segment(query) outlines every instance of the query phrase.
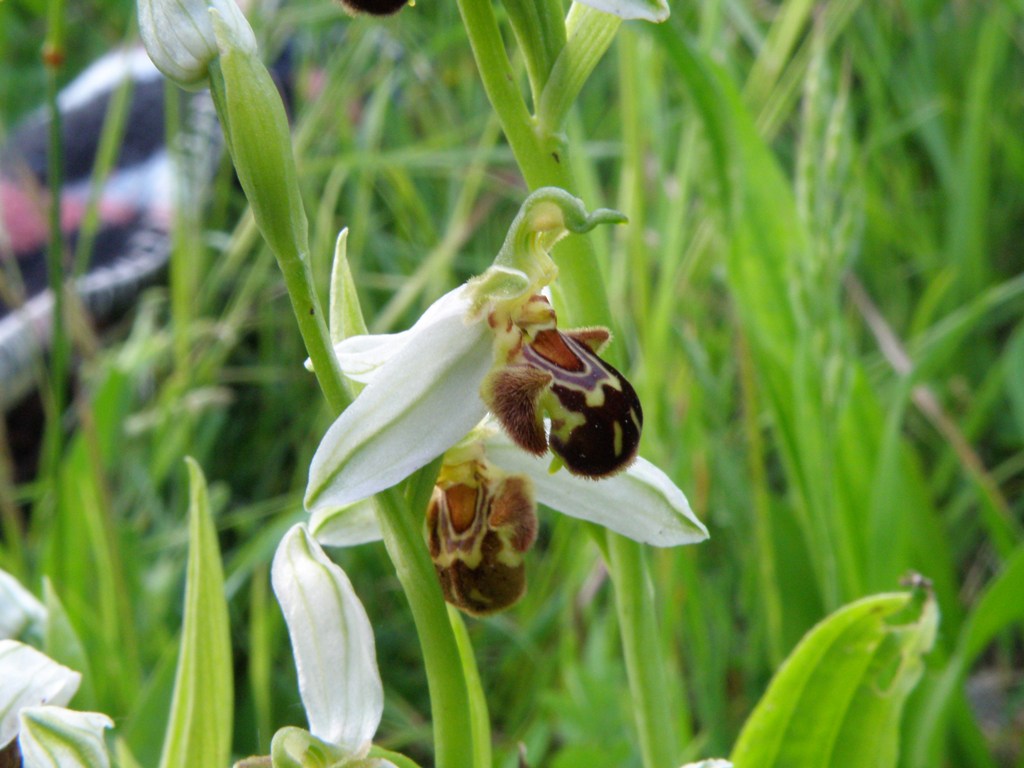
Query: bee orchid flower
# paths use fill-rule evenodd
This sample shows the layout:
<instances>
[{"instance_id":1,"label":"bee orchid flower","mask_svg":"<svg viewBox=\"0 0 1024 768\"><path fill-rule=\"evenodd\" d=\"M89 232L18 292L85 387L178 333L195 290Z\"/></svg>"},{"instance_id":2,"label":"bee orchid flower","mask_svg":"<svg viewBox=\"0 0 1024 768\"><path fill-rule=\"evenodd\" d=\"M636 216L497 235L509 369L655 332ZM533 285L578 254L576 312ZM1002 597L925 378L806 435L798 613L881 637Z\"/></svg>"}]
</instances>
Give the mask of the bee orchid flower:
<instances>
[{"instance_id":1,"label":"bee orchid flower","mask_svg":"<svg viewBox=\"0 0 1024 768\"><path fill-rule=\"evenodd\" d=\"M581 201L558 189L546 188L533 193L523 205L493 265L481 275L440 298L408 332L343 340L336 350L342 369L351 378L369 385L330 428L312 461L305 505L312 510L328 505L338 507L395 484L457 443L490 409L515 442L528 452L541 456L549 449L571 473L593 478L612 475L628 466L636 455L642 422L641 406L629 382L596 354L610 340L607 329L594 328L563 332L547 299L541 292L558 274L548 250L569 232L587 232L599 223L624 221L620 213L603 209L588 214Z\"/></svg>"},{"instance_id":2,"label":"bee orchid flower","mask_svg":"<svg viewBox=\"0 0 1024 768\"><path fill-rule=\"evenodd\" d=\"M707 538L707 530L692 512L682 492L659 468L636 456L642 422L640 403L626 378L596 355L610 337L602 327L563 332L542 290L558 275L548 250L565 234L584 232L603 222L622 222L621 214L603 209L588 214L580 201L559 189L540 189L525 201L494 264L486 272L437 300L409 330L394 334L354 336L335 346L342 372L366 386L329 429L312 460L305 502L313 516L311 527L325 543L352 544L380 538L373 517L362 500L397 483L444 453L441 476L427 516L428 542L443 582L455 572L441 573L459 561L478 565L488 554L511 570L500 578L512 578L536 531L531 512L537 502L645 543L663 547L694 543Z\"/></svg>"}]
</instances>

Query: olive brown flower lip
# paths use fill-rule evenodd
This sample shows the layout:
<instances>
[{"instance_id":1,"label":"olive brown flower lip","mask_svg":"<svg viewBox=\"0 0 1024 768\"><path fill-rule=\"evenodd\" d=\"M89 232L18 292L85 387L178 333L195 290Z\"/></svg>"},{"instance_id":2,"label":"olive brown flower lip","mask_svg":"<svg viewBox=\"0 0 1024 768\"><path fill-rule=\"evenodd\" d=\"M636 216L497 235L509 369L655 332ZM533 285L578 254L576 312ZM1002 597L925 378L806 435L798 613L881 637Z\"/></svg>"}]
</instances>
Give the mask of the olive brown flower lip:
<instances>
[{"instance_id":1,"label":"olive brown flower lip","mask_svg":"<svg viewBox=\"0 0 1024 768\"><path fill-rule=\"evenodd\" d=\"M571 473L590 478L606 477L622 470L634 460L638 449L642 425L642 410L638 397L626 378L597 355L611 338L606 328L593 328L559 331L553 309L544 295L529 298L508 321L508 330L498 330L495 352L503 357L482 384L481 396L512 438L523 449L538 456L550 449ZM550 418L550 430L545 427L544 414Z\"/></svg>"}]
</instances>

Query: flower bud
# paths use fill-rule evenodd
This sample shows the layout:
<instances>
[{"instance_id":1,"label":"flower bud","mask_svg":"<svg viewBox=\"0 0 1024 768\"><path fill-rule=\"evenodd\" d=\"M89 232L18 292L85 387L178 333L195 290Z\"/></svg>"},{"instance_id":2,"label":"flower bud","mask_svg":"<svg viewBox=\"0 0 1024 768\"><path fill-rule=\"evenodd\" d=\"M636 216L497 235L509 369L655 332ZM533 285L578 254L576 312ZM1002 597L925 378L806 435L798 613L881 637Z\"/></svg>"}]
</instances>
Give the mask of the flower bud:
<instances>
[{"instance_id":1,"label":"flower bud","mask_svg":"<svg viewBox=\"0 0 1024 768\"><path fill-rule=\"evenodd\" d=\"M429 549L446 601L471 615L485 615L505 609L517 602L525 591L525 570L523 556L533 545L537 532L536 510L530 481L524 476L506 475L482 460L473 460L443 468L427 511L427 535Z\"/></svg>"},{"instance_id":2,"label":"flower bud","mask_svg":"<svg viewBox=\"0 0 1024 768\"><path fill-rule=\"evenodd\" d=\"M218 43L210 13L211 7L219 14L230 34L233 44L251 52L256 48L255 38L243 14L233 0L138 0L138 10L140 33L149 56L160 71L181 86L197 88L204 84L208 76L210 63L220 54Z\"/></svg>"}]
</instances>

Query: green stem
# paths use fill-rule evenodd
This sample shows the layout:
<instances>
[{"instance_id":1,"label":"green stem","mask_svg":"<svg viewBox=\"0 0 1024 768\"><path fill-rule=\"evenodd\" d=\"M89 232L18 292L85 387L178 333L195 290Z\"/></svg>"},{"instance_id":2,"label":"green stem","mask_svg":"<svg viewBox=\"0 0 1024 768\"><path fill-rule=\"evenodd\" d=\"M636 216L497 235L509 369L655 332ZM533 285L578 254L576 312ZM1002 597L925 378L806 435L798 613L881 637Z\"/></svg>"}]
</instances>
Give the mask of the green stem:
<instances>
[{"instance_id":1,"label":"green stem","mask_svg":"<svg viewBox=\"0 0 1024 768\"><path fill-rule=\"evenodd\" d=\"M486 92L499 119L518 164L531 190L554 185L574 194L578 187L571 166L569 150L561 134L561 122L570 109L563 96L578 93L583 81L572 73L592 70L596 59L574 64L567 59L561 91L542 97L542 103L550 103L550 117L539 125L528 112L515 82L490 0L457 0ZM665 677L651 587L641 545L606 532L607 563L615 588L622 643L645 768L668 768L676 758L675 724ZM565 305L558 310L564 322L612 326L612 314L592 241L586 236L572 236L558 245L559 284ZM618 24L594 17L589 23L596 25L582 34L594 34L593 46L606 48Z\"/></svg>"},{"instance_id":2,"label":"green stem","mask_svg":"<svg viewBox=\"0 0 1024 768\"><path fill-rule=\"evenodd\" d=\"M474 755L474 766L492 766L492 753L490 739L490 720L488 706L477 666L470 638L461 613L455 607L447 605L448 615L464 664L464 673L468 691L470 712L472 720Z\"/></svg>"},{"instance_id":3,"label":"green stem","mask_svg":"<svg viewBox=\"0 0 1024 768\"><path fill-rule=\"evenodd\" d=\"M301 334L321 388L334 415L340 414L350 403L314 284L310 266L307 224L283 108L265 69L256 57L242 51L229 51L210 67L211 91L238 174L262 233L278 261ZM422 533L422 509L413 509L396 487L376 496L377 515L388 552L411 608L423 654L432 708L435 744L435 764L440 768L472 767L473 741L466 682L459 651L439 585Z\"/></svg>"},{"instance_id":4,"label":"green stem","mask_svg":"<svg viewBox=\"0 0 1024 768\"><path fill-rule=\"evenodd\" d=\"M64 0L50 0L48 7L48 29L42 52L42 56L46 72L47 98L49 117L47 184L50 198L48 223L49 235L46 256L49 287L53 297L52 336L48 418L44 447L44 459L55 480L62 449L62 426L70 349L65 320L64 271L64 243L61 225L61 195L63 180L62 120L58 104L59 76L64 60Z\"/></svg>"},{"instance_id":5,"label":"green stem","mask_svg":"<svg viewBox=\"0 0 1024 768\"><path fill-rule=\"evenodd\" d=\"M261 206L256 200L250 199L257 222L279 265L302 339L312 362L319 386L333 412L338 415L351 401L343 383L342 375L334 353L325 318L312 276L304 211L293 220L286 236L274 236L264 230L258 214ZM239 131L251 130L257 119L242 110L234 110L244 125L232 125L232 104L220 65L215 60L210 69L210 89L222 126L232 126L223 133L236 166L240 164L232 136ZM279 164L291 178L276 179L278 188L272 192L258 189L247 190L248 196L274 194L276 199L272 202L282 206L293 205L301 209L302 204L291 157ZM266 107L280 109L283 116L283 105L278 101ZM239 175L244 178L247 169L238 167ZM290 145L279 150L290 154L292 150ZM266 201L261 201L264 207L270 208Z\"/></svg>"},{"instance_id":6,"label":"green stem","mask_svg":"<svg viewBox=\"0 0 1024 768\"><path fill-rule=\"evenodd\" d=\"M517 86L515 75L504 45L492 4L489 0L457 0L458 5L483 82L488 97L497 113L518 165L523 169L534 166L536 156L543 151L533 129L533 122L522 95Z\"/></svg>"},{"instance_id":7,"label":"green stem","mask_svg":"<svg viewBox=\"0 0 1024 768\"><path fill-rule=\"evenodd\" d=\"M468 691L462 663L475 666L470 652L467 662L460 655L436 574L424 543L421 521L408 508L396 487L376 495L377 514L382 530L384 542L411 608L423 655L433 716L435 764L440 768L489 767L473 760L473 719L470 714Z\"/></svg>"},{"instance_id":8,"label":"green stem","mask_svg":"<svg viewBox=\"0 0 1024 768\"><path fill-rule=\"evenodd\" d=\"M607 563L614 586L615 602L619 619L621 640L634 707L633 711L639 734L643 763L648 768L669 768L679 763L676 742L676 725L666 683L665 668L654 609L654 594L642 545L629 539L606 532L609 556Z\"/></svg>"}]
</instances>

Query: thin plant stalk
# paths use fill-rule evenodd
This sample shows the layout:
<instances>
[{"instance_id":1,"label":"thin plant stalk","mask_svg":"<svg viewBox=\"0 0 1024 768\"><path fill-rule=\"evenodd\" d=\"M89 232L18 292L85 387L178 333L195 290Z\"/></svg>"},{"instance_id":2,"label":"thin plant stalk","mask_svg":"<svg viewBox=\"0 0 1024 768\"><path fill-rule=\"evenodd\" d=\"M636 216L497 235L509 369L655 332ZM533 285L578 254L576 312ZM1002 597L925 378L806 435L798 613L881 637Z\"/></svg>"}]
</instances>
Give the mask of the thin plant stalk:
<instances>
[{"instance_id":1,"label":"thin plant stalk","mask_svg":"<svg viewBox=\"0 0 1024 768\"><path fill-rule=\"evenodd\" d=\"M65 33L64 0L49 0L47 34L41 53L46 73L47 107L50 120L49 125L47 161L47 183L49 191L48 242L46 252L46 260L49 288L53 297L51 360L47 403L49 410L43 450L43 456L48 470L56 476L60 457L63 451L62 420L65 405L70 347L65 320L66 308L63 286L64 280L64 243L61 225L61 194L63 179L62 121L58 103L59 79L65 58L64 39Z\"/></svg>"},{"instance_id":2,"label":"thin plant stalk","mask_svg":"<svg viewBox=\"0 0 1024 768\"><path fill-rule=\"evenodd\" d=\"M376 508L386 547L410 606L423 654L433 717L435 760L438 768L460 768L474 765L472 722L463 665L475 664L474 659L461 657L433 566L423 539L421 521L395 488L376 495ZM305 347L313 364L318 383L334 415L339 415L352 401L345 387L311 271L307 227L303 214L300 225L293 223L285 236L265 238L270 245L280 268ZM211 91L223 124L229 103L219 64L211 66ZM300 201L293 170L280 180L282 198ZM233 157L232 132L226 135ZM291 154L291 145L281 149Z\"/></svg>"},{"instance_id":3,"label":"thin plant stalk","mask_svg":"<svg viewBox=\"0 0 1024 768\"><path fill-rule=\"evenodd\" d=\"M654 640L659 636L653 602L653 592L641 545L605 531L608 568L615 586L617 611L620 619L621 637L644 763L647 768L666 768L677 759L674 718L667 689L660 646ZM569 150L561 132L562 124L540 123L530 115L516 83L490 0L457 0L487 96L496 112L517 162L531 191L544 186L558 186L573 194L578 188L573 172ZM558 246L563 318L574 324L613 326L609 302L592 242L586 236L569 237ZM543 103L560 105L559 94L545 92ZM577 80L570 91L563 95L574 100L579 85ZM556 115L567 115L567 106L551 107ZM610 43L610 36L604 35L605 44Z\"/></svg>"}]
</instances>

